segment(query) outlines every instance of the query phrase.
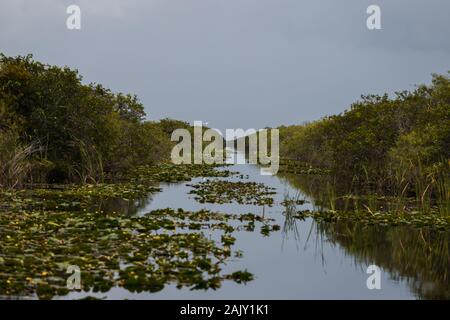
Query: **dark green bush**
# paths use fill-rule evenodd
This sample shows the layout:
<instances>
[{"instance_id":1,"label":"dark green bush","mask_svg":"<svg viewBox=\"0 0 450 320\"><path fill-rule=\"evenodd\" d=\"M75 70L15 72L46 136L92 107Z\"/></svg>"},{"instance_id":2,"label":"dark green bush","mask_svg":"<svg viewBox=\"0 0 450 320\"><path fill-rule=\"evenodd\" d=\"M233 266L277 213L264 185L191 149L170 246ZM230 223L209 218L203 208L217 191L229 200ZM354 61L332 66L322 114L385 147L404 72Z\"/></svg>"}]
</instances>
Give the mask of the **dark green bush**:
<instances>
[{"instance_id":1,"label":"dark green bush","mask_svg":"<svg viewBox=\"0 0 450 320\"><path fill-rule=\"evenodd\" d=\"M408 192L418 194L424 192L431 193L438 190L439 181L445 181L448 194L448 171L450 156L450 78L443 75L434 75L430 86L422 85L412 92L398 92L394 98L374 95L363 96L362 100L352 105L350 109L341 114L328 117L305 125L280 128L281 152L283 156L300 160L316 166L332 169L335 176L360 184L370 185L375 191Z\"/></svg>"},{"instance_id":2,"label":"dark green bush","mask_svg":"<svg viewBox=\"0 0 450 320\"><path fill-rule=\"evenodd\" d=\"M166 132L165 121L163 125L145 120L144 108L136 96L114 93L98 84L84 84L77 70L47 65L33 60L31 56L7 57L0 54L0 149L8 148L1 160L2 172L7 171L8 157L12 159L15 153L26 150L26 156L21 160L22 164L27 163L25 176L20 175L20 180L55 182L94 182L123 173L135 166L155 163L168 156L170 148L170 137ZM11 185L7 178L0 178L0 185ZM14 135L15 143L10 141Z\"/></svg>"}]
</instances>

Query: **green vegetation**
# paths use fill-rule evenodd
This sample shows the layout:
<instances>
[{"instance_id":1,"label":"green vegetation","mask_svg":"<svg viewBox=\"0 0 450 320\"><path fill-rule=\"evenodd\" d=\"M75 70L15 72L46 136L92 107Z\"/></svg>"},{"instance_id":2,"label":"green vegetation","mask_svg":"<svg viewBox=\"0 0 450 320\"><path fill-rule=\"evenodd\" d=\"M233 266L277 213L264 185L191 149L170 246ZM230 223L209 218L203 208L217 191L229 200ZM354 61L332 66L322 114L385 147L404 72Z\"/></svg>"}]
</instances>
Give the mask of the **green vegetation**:
<instances>
[{"instance_id":1,"label":"green vegetation","mask_svg":"<svg viewBox=\"0 0 450 320\"><path fill-rule=\"evenodd\" d=\"M292 217L303 219L307 217L311 217L318 221L333 223L340 221L357 221L364 225L375 225L394 226L405 225L420 228L424 227L443 230L450 230L450 215L445 206L435 203L422 204L420 199L394 196L389 196L370 193L364 194L362 190L352 189L353 193L347 191L338 180L333 180L330 176L318 175L297 175L289 174L282 177L294 187L301 190L304 194L313 199L314 211L302 210L298 211L292 203L283 204Z\"/></svg>"},{"instance_id":2,"label":"green vegetation","mask_svg":"<svg viewBox=\"0 0 450 320\"><path fill-rule=\"evenodd\" d=\"M66 286L67 272L68 265L77 265L82 269L82 291L106 292L116 286L122 287L132 292L154 292L162 290L167 283L176 283L179 288L184 287L199 289L218 288L223 280L229 279L240 283L252 280L253 276L246 271L238 271L231 274L222 274L221 267L232 254L231 247L236 239L231 235L239 226L233 227L227 222L230 220L255 222L262 221L271 228L269 221L251 214L243 215L221 214L207 211L189 212L181 210L164 209L151 212L142 217L129 217L118 214L101 212L33 211L24 211L0 212L0 296L7 295L34 296L47 299L57 295L64 295L69 292ZM213 241L202 232L183 232L183 230L201 230L219 230L223 233L220 241Z\"/></svg>"},{"instance_id":3,"label":"green vegetation","mask_svg":"<svg viewBox=\"0 0 450 320\"><path fill-rule=\"evenodd\" d=\"M256 205L261 206L266 205L271 206L273 203L273 199L271 196L276 193L273 188L266 186L262 183L250 182L233 182L221 180L208 180L200 183L189 185L194 189L189 192L196 195L195 199L201 203L216 203L220 204L236 202L240 204Z\"/></svg>"},{"instance_id":4,"label":"green vegetation","mask_svg":"<svg viewBox=\"0 0 450 320\"><path fill-rule=\"evenodd\" d=\"M295 208L297 206L307 203L306 199L301 198L301 194L299 192L294 196L290 196L289 194L285 194L284 196L284 200L279 204L285 207L285 209L291 208Z\"/></svg>"},{"instance_id":5,"label":"green vegetation","mask_svg":"<svg viewBox=\"0 0 450 320\"><path fill-rule=\"evenodd\" d=\"M158 187L143 185L138 185L127 183L123 184L71 185L56 185L45 188L39 188L15 190L11 191L7 190L0 191L0 208L3 210L8 210L12 211L29 209L52 210L60 211L61 210L70 210L74 211L79 210L97 209L100 210L102 202L109 200L121 199L126 201L138 199L146 196L150 193L162 190Z\"/></svg>"},{"instance_id":6,"label":"green vegetation","mask_svg":"<svg viewBox=\"0 0 450 320\"><path fill-rule=\"evenodd\" d=\"M114 212L120 212L126 214L134 213L145 206L151 193L162 191L158 182L177 182L188 181L197 176L220 177L226 177L235 173L228 170L218 170L218 166L206 165L175 165L167 163L162 163L154 166L142 166L130 171L130 173L119 182L111 183L83 184L34 184L25 189L0 189L0 210L13 210L28 209L76 211L80 210Z\"/></svg>"},{"instance_id":7,"label":"green vegetation","mask_svg":"<svg viewBox=\"0 0 450 320\"><path fill-rule=\"evenodd\" d=\"M155 166L145 166L139 167L128 175L132 182L137 183L143 183L155 181L160 182L172 182L189 181L193 178L198 177L228 177L237 173L227 170L217 170L217 168L226 166L224 165L215 165L195 164L175 165L171 163L162 163Z\"/></svg>"},{"instance_id":8,"label":"green vegetation","mask_svg":"<svg viewBox=\"0 0 450 320\"><path fill-rule=\"evenodd\" d=\"M298 160L286 158L280 158L279 171L281 173L301 174L303 175L307 174L314 175L327 175L332 172L328 169L318 168L306 163L304 163Z\"/></svg>"},{"instance_id":9,"label":"green vegetation","mask_svg":"<svg viewBox=\"0 0 450 320\"><path fill-rule=\"evenodd\" d=\"M336 211L332 210L322 211L316 211L312 212L307 210L305 211L298 211L294 218L303 219L307 217L311 217L318 221L322 221L330 223L335 223L339 221L355 221L367 226L368 225L395 226L410 226L418 228L428 227L433 229L442 230L450 230L450 217L430 213L425 215L419 212L415 212L406 214L394 214L387 212L348 211Z\"/></svg>"},{"instance_id":10,"label":"green vegetation","mask_svg":"<svg viewBox=\"0 0 450 320\"><path fill-rule=\"evenodd\" d=\"M387 95L381 96L372 95L363 97L361 101L353 104L350 109L341 114L327 117L321 120L304 125L280 127L280 147L282 156L316 168L331 169L333 177L346 187L337 188L348 192L358 188L359 193L374 192L387 195L402 197L415 197L424 205L437 202L448 210L450 197L450 78L443 75L434 75L431 86L422 85L412 92L401 92L391 99ZM296 172L288 162L289 172Z\"/></svg>"},{"instance_id":11,"label":"green vegetation","mask_svg":"<svg viewBox=\"0 0 450 320\"><path fill-rule=\"evenodd\" d=\"M0 296L29 296L44 299L69 294L66 284L68 265L80 266L83 292L106 292L115 287L122 287L131 292L156 292L162 290L166 284L175 283L178 288L187 287L194 289L217 289L225 279L244 284L254 278L247 270L224 274L221 267L232 257L232 247L235 243L234 232L254 230L256 224L261 224L261 232L267 235L280 229L271 220L250 213L238 215L212 212L205 210L193 212L169 209L154 210L143 216L130 216L121 211L116 200L133 202L162 190L154 184L160 182L188 181L197 176L226 177L234 173L207 165L187 165L179 166L164 163L154 166L143 166L131 171L120 183L108 184L67 184L35 185L27 189L2 189L0 195ZM217 241L213 240L205 234L207 230L221 233ZM236 251L235 257L242 257L241 252ZM104 206L110 202L112 206Z\"/></svg>"}]
</instances>

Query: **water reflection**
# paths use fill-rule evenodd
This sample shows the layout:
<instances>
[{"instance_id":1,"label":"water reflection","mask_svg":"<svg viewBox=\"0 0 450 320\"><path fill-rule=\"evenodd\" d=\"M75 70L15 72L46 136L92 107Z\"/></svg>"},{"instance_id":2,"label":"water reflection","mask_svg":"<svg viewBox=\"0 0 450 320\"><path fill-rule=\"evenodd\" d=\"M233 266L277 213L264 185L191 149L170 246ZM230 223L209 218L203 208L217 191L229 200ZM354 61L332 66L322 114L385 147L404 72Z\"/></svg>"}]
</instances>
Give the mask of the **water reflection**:
<instances>
[{"instance_id":1,"label":"water reflection","mask_svg":"<svg viewBox=\"0 0 450 320\"><path fill-rule=\"evenodd\" d=\"M349 221L341 221L336 223L317 222L315 228L317 233L325 237L327 241L342 248L347 255L354 257L356 263L366 265L375 264L389 272L390 276L393 280L406 282L412 292L417 298L426 299L450 299L450 233L426 228L421 229L399 226L395 227L381 226L364 226L358 223ZM284 175L283 179L293 186L314 199L316 206L320 208L334 206L333 208L344 210L349 209L357 209L358 202L352 201L336 200L337 191L331 191L330 184L326 177L319 177ZM379 201L368 205L385 207L389 205ZM292 228L286 228L287 233ZM286 216L286 222L290 218Z\"/></svg>"},{"instance_id":2,"label":"water reflection","mask_svg":"<svg viewBox=\"0 0 450 320\"><path fill-rule=\"evenodd\" d=\"M131 215L129 216L135 215L139 212L144 208L150 204L153 199L153 195L149 194L147 197L134 200L120 198L116 198L102 199L97 202L95 206L95 210L107 212L117 212L126 215ZM94 208L90 208L91 210Z\"/></svg>"},{"instance_id":3,"label":"water reflection","mask_svg":"<svg viewBox=\"0 0 450 320\"><path fill-rule=\"evenodd\" d=\"M296 217L298 209L298 203L305 200L301 199L301 193L297 191L293 197L287 192L284 197L284 209L283 213L284 219L282 230L283 234L283 246L285 242L289 237L293 237L294 241L298 243L300 239L300 232L298 226L299 219Z\"/></svg>"},{"instance_id":4,"label":"water reflection","mask_svg":"<svg viewBox=\"0 0 450 320\"><path fill-rule=\"evenodd\" d=\"M339 245L348 254L356 258L358 263L369 264L375 264L388 271L394 280L406 280L411 289L420 299L450 299L450 276L449 272L450 262L450 237L449 233L425 229L419 230L406 227L381 227L377 226L367 227L362 226L357 223L347 222L340 222L332 224L319 222L317 226L318 232L324 234L330 242Z\"/></svg>"}]
</instances>

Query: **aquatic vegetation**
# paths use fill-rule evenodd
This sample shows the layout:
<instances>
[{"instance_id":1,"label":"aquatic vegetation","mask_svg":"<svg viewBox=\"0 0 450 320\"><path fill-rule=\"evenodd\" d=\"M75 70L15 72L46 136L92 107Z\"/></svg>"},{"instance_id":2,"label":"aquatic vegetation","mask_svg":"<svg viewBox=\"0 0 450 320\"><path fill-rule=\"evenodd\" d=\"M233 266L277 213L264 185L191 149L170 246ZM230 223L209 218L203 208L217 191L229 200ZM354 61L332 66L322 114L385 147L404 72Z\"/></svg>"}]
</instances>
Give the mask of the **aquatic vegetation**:
<instances>
[{"instance_id":1,"label":"aquatic vegetation","mask_svg":"<svg viewBox=\"0 0 450 320\"><path fill-rule=\"evenodd\" d=\"M132 292L154 292L162 290L167 283L175 283L179 287L188 287L194 289L217 289L223 280L233 280L239 283L244 283L254 278L248 271L238 271L231 274L222 274L221 266L232 254L231 246L236 242L231 233L240 228L227 223L232 220L257 222L262 220L272 231L277 229L269 221L253 214L239 215L214 213L207 211L189 212L182 210L163 209L150 212L143 217L128 217L118 214L98 212L28 211L0 212L0 295L37 296L45 299L69 293L66 284L68 266L75 265L81 269L82 291L106 292L116 286L122 287ZM222 235L218 241L212 240L202 232L187 232L194 225L198 226L195 230L212 230L221 231Z\"/></svg>"},{"instance_id":2,"label":"aquatic vegetation","mask_svg":"<svg viewBox=\"0 0 450 320\"><path fill-rule=\"evenodd\" d=\"M311 217L318 221L333 223L340 221L353 221L358 222L364 225L398 226L404 225L419 228L427 227L439 230L450 230L450 217L437 214L433 214L429 213L425 214L418 212L411 212L403 214L398 214L387 212L354 211L337 211L333 210L321 211L314 211L305 210L301 211L298 211L295 217L299 219L303 219L307 217Z\"/></svg>"},{"instance_id":3,"label":"aquatic vegetation","mask_svg":"<svg viewBox=\"0 0 450 320\"><path fill-rule=\"evenodd\" d=\"M323 168L313 167L313 166L301 161L283 157L285 158L280 158L279 171L277 172L282 173L300 174L304 175L327 175L331 173L331 170Z\"/></svg>"},{"instance_id":4,"label":"aquatic vegetation","mask_svg":"<svg viewBox=\"0 0 450 320\"><path fill-rule=\"evenodd\" d=\"M162 182L174 182L189 181L193 178L198 177L228 177L237 173L227 170L218 170L218 168L228 166L226 165L189 164L177 165L170 163L163 163L153 166L142 166L131 172L128 178L129 178L131 182L143 183L151 181Z\"/></svg>"},{"instance_id":5,"label":"aquatic vegetation","mask_svg":"<svg viewBox=\"0 0 450 320\"><path fill-rule=\"evenodd\" d=\"M197 176L224 177L235 174L227 170L217 170L216 166L193 165L181 166L163 164L158 166L138 168L136 175L121 183L112 184L56 185L36 185L26 190L1 190L0 198L0 295L36 296L40 298L51 298L56 295L68 294L66 269L70 264L81 267L83 291L106 292L117 285L133 292L155 292L163 289L167 283L176 283L178 287L189 287L193 289L217 289L223 280L233 280L240 283L244 283L254 278L247 272L236 272L230 275L221 273L221 266L232 254L231 248L236 240L232 233L242 230L251 231L245 227L249 224L262 223L269 231L277 231L277 226L271 226L271 220L251 213L238 215L212 212L204 210L195 212L167 209L155 210L142 217L125 216L111 210L91 210L92 206L106 199L132 200L147 197L149 193L161 191L154 182L167 181L185 181ZM215 242L204 235L207 230L223 233Z\"/></svg>"},{"instance_id":6,"label":"aquatic vegetation","mask_svg":"<svg viewBox=\"0 0 450 320\"><path fill-rule=\"evenodd\" d=\"M227 279L231 279L238 283L245 283L253 280L254 278L254 276L246 270L242 271L239 271L235 272L230 275L227 276Z\"/></svg>"},{"instance_id":7,"label":"aquatic vegetation","mask_svg":"<svg viewBox=\"0 0 450 320\"><path fill-rule=\"evenodd\" d=\"M280 204L285 207L292 206L296 206L305 204L307 202L305 199L301 198L300 197L299 193L296 197L289 197L287 194L284 199Z\"/></svg>"},{"instance_id":8,"label":"aquatic vegetation","mask_svg":"<svg viewBox=\"0 0 450 320\"><path fill-rule=\"evenodd\" d=\"M276 225L264 224L261 228L260 233L265 236L269 236L271 232L279 231L280 230L280 226L275 224Z\"/></svg>"},{"instance_id":9,"label":"aquatic vegetation","mask_svg":"<svg viewBox=\"0 0 450 320\"><path fill-rule=\"evenodd\" d=\"M189 185L194 189L190 191L190 194L195 194L195 199L201 203L216 203L220 204L236 202L240 204L256 205L261 206L266 205L271 206L273 203L272 195L276 194L275 189L267 186L261 183L251 182L234 182L219 180L208 180L195 184Z\"/></svg>"},{"instance_id":10,"label":"aquatic vegetation","mask_svg":"<svg viewBox=\"0 0 450 320\"><path fill-rule=\"evenodd\" d=\"M57 184L43 185L36 184L29 186L28 189L10 190L0 190L0 208L11 210L20 209L67 210L94 209L100 200L119 199L126 201L141 199L152 193L158 192L162 190L157 186L159 182L173 182L188 181L195 177L201 176L212 177L227 177L237 173L226 170L219 170L219 166L215 165L177 165L165 163L152 166L140 167L132 171L128 177L121 182L105 184L85 184L79 185L73 184L55 185Z\"/></svg>"},{"instance_id":11,"label":"aquatic vegetation","mask_svg":"<svg viewBox=\"0 0 450 320\"><path fill-rule=\"evenodd\" d=\"M291 197L287 192L284 196L284 200L280 204L284 206L283 217L284 215L283 232L283 237L286 238L291 233L296 241L301 237L297 226L298 219L295 218L297 211L297 206L306 203L305 199L301 198L301 195L298 191L295 196Z\"/></svg>"},{"instance_id":12,"label":"aquatic vegetation","mask_svg":"<svg viewBox=\"0 0 450 320\"><path fill-rule=\"evenodd\" d=\"M51 185L40 188L37 186L31 189L11 190L0 190L0 208L11 210L27 209L30 210L34 209L49 210L78 210L90 208L99 203L99 199L121 199L125 200L136 199L144 197L151 193L161 191L159 187L149 185L125 183L120 184L74 185Z\"/></svg>"}]
</instances>

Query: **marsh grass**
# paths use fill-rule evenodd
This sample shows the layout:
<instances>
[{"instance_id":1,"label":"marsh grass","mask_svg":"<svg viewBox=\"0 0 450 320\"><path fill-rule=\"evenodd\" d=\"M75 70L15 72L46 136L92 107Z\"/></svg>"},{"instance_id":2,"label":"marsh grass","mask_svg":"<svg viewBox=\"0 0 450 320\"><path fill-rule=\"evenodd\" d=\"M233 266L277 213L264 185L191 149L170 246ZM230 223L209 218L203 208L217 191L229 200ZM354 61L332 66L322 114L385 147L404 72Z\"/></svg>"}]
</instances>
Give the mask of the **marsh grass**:
<instances>
[{"instance_id":1,"label":"marsh grass","mask_svg":"<svg viewBox=\"0 0 450 320\"><path fill-rule=\"evenodd\" d=\"M17 136L13 133L0 133L0 188L12 189L20 187L26 182L29 177L34 165L31 156L39 150L37 143L32 143L25 145L20 144Z\"/></svg>"},{"instance_id":2,"label":"marsh grass","mask_svg":"<svg viewBox=\"0 0 450 320\"><path fill-rule=\"evenodd\" d=\"M327 177L316 177L306 176L299 178L292 176L286 176L289 181L297 181L296 186L301 188L305 193L311 195L318 210L366 212L372 214L379 212L386 212L397 215L403 215L412 213L429 214L438 214L442 216L450 216L450 186L449 169L448 164L432 170L425 170L421 165L417 166L415 175L407 177L404 171L396 170L396 184L387 192L376 191L369 184L362 184L354 178L350 183L346 183L333 176Z\"/></svg>"},{"instance_id":3,"label":"marsh grass","mask_svg":"<svg viewBox=\"0 0 450 320\"><path fill-rule=\"evenodd\" d=\"M284 221L282 229L283 237L287 238L291 233L296 241L300 239L300 235L297 224L299 219L296 217L298 209L298 203L304 203L305 201L300 192L297 192L293 197L288 194L290 193L284 193L284 199L282 203L284 207L283 215L284 217Z\"/></svg>"},{"instance_id":4,"label":"marsh grass","mask_svg":"<svg viewBox=\"0 0 450 320\"><path fill-rule=\"evenodd\" d=\"M444 230L450 229L450 216L449 181L448 168L440 167L428 172L418 167L416 176L410 177L402 176L402 172L397 172L399 181L396 188L392 188L390 193L378 193L372 189L372 186L361 185L361 179L355 179L349 183L340 180L333 176L295 175L284 175L286 179L296 187L301 189L305 194L313 199L314 212L301 212L296 216L300 218L311 217L320 221L335 222L341 220L350 220L359 221L366 225L411 225L419 228L428 227Z\"/></svg>"},{"instance_id":5,"label":"marsh grass","mask_svg":"<svg viewBox=\"0 0 450 320\"><path fill-rule=\"evenodd\" d=\"M77 177L71 180L77 180L84 184L88 183L92 183L96 184L104 182L104 167L101 153L98 151L94 145L90 145L79 139L74 138L73 147L79 150L80 155L81 159L80 164L72 167L70 171L72 176Z\"/></svg>"},{"instance_id":6,"label":"marsh grass","mask_svg":"<svg viewBox=\"0 0 450 320\"><path fill-rule=\"evenodd\" d=\"M416 210L424 214L437 213L441 215L446 216L450 214L450 178L449 180L450 168L449 161L443 160L429 169L425 167L419 159L415 163L409 162L409 168L398 168L393 172L397 182L392 203L393 205L392 210L398 213L406 213L412 210ZM409 174L411 171L415 171L413 175Z\"/></svg>"}]
</instances>

